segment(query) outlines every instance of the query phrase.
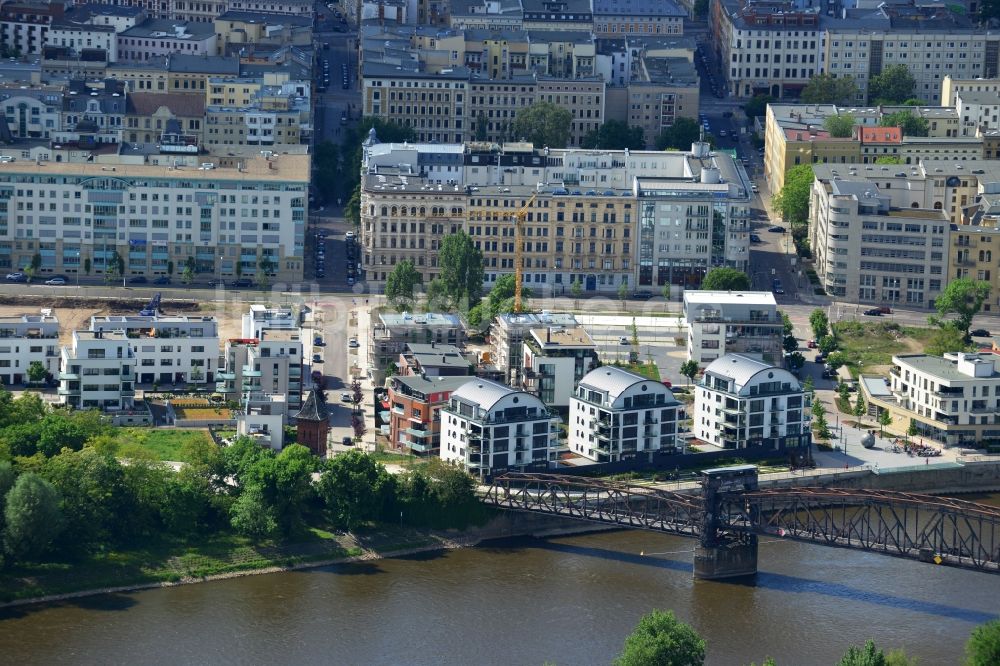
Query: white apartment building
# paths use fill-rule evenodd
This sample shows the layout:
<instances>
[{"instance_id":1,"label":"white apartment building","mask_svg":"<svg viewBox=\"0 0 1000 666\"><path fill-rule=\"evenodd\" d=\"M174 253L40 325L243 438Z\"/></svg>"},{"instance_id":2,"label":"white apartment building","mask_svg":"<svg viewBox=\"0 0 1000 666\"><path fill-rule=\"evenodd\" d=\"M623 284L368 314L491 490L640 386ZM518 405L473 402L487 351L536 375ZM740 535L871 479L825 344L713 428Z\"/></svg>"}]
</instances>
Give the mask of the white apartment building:
<instances>
[{"instance_id":1,"label":"white apartment building","mask_svg":"<svg viewBox=\"0 0 1000 666\"><path fill-rule=\"evenodd\" d=\"M123 331L73 331L71 347L62 347L59 377L60 385L58 392L61 404L76 409L101 409L107 411L129 410L134 407L136 359L131 346L131 341Z\"/></svg>"},{"instance_id":2,"label":"white apartment building","mask_svg":"<svg viewBox=\"0 0 1000 666\"><path fill-rule=\"evenodd\" d=\"M497 316L491 326L490 334L492 361L511 384L519 384L523 361L523 342L531 330L554 326L569 328L574 328L578 325L574 315L566 313L553 313L543 310L540 314L530 313L503 313Z\"/></svg>"},{"instance_id":3,"label":"white apartment building","mask_svg":"<svg viewBox=\"0 0 1000 666\"><path fill-rule=\"evenodd\" d=\"M677 438L677 423L680 404L665 385L624 369L612 366L604 366L593 370L583 377L569 403L569 450L597 462L632 460L652 451L679 452L680 443Z\"/></svg>"},{"instance_id":4,"label":"white apartment building","mask_svg":"<svg viewBox=\"0 0 1000 666\"><path fill-rule=\"evenodd\" d=\"M27 266L36 252L42 257L41 275L56 273L77 274L89 264L92 274L102 275L117 252L124 262L126 275L179 276L190 259L200 277L229 278L236 276L235 265L239 260L253 268L243 270L243 277L251 277L265 258L271 265L275 281L300 281L302 277L309 174L309 155L275 155L233 159L224 167L218 159L199 166L174 166L175 158L159 154L139 159L73 163L22 159L18 156L0 160L0 270Z\"/></svg>"},{"instance_id":5,"label":"white apartment building","mask_svg":"<svg viewBox=\"0 0 1000 666\"><path fill-rule=\"evenodd\" d=\"M42 310L38 315L26 314L0 317L0 383L6 386L25 384L28 380L28 368L35 362L40 362L53 377L59 372L59 321L50 310Z\"/></svg>"},{"instance_id":6,"label":"white apartment building","mask_svg":"<svg viewBox=\"0 0 1000 666\"><path fill-rule=\"evenodd\" d=\"M981 130L1000 130L1000 95L996 92L980 92L969 91L955 93L955 107L961 120L963 135L974 136Z\"/></svg>"},{"instance_id":7,"label":"white apartment building","mask_svg":"<svg viewBox=\"0 0 1000 666\"><path fill-rule=\"evenodd\" d=\"M817 170L810 201L810 246L814 254L816 271L826 292L836 299L859 303L901 305L928 308L947 283L948 251L950 243L951 226L943 210L893 206L891 198L882 192L877 182L846 173L842 176L832 169L828 180L826 170Z\"/></svg>"},{"instance_id":8,"label":"white apartment building","mask_svg":"<svg viewBox=\"0 0 1000 666\"><path fill-rule=\"evenodd\" d=\"M62 129L63 88L56 86L38 86L28 87L14 84L0 85L0 107L4 114L4 118L11 136L20 139L47 139L53 133Z\"/></svg>"},{"instance_id":9,"label":"white apartment building","mask_svg":"<svg viewBox=\"0 0 1000 666\"><path fill-rule=\"evenodd\" d=\"M292 308L278 307L274 308L261 304L251 304L248 312L243 314L241 318L241 334L243 338L260 338L265 329L277 330L286 330L297 331L299 327L299 320Z\"/></svg>"},{"instance_id":10,"label":"white apartment building","mask_svg":"<svg viewBox=\"0 0 1000 666\"><path fill-rule=\"evenodd\" d=\"M521 384L525 390L537 396L550 407L564 408L569 406L576 384L599 363L597 348L589 333L581 327L566 328L557 326L530 329L523 343L522 379Z\"/></svg>"},{"instance_id":11,"label":"white apartment building","mask_svg":"<svg viewBox=\"0 0 1000 666\"><path fill-rule=\"evenodd\" d=\"M220 351L217 323L214 317L162 316L93 316L90 325L90 331L122 331L129 338L136 361L136 383L145 385L206 384L214 383Z\"/></svg>"},{"instance_id":12,"label":"white apartment building","mask_svg":"<svg viewBox=\"0 0 1000 666\"><path fill-rule=\"evenodd\" d=\"M683 309L688 326L687 347L688 359L695 360L701 365L711 362L729 353L741 353L751 355L773 365L783 365L783 322L779 313L773 293L761 291L751 292L731 292L688 290L684 292ZM752 277L757 282L770 284L770 274L754 273Z\"/></svg>"},{"instance_id":13,"label":"white apartment building","mask_svg":"<svg viewBox=\"0 0 1000 666\"><path fill-rule=\"evenodd\" d=\"M289 414L289 410L297 410L301 407L303 350L302 340L299 331L263 329L258 338L244 339L231 339L226 342L223 358L223 367L217 374L216 390L226 396L228 400L238 401L245 412Z\"/></svg>"},{"instance_id":14,"label":"white apartment building","mask_svg":"<svg viewBox=\"0 0 1000 666\"><path fill-rule=\"evenodd\" d=\"M1000 373L997 368L998 356L993 353L968 353L960 352L934 356L919 354L893 356L888 378L863 377L862 389L872 411L890 411L896 431L906 431L912 421L920 435L948 445L980 446L1000 441Z\"/></svg>"},{"instance_id":15,"label":"white apartment building","mask_svg":"<svg viewBox=\"0 0 1000 666\"><path fill-rule=\"evenodd\" d=\"M82 51L89 51L98 49L105 51L106 62L118 62L118 43L116 29L110 25L105 25L70 22L54 22L49 28L46 38L46 46L58 46L70 48L78 58Z\"/></svg>"},{"instance_id":16,"label":"white apartment building","mask_svg":"<svg viewBox=\"0 0 1000 666\"><path fill-rule=\"evenodd\" d=\"M532 467L544 469L555 456L559 419L551 414L545 404L535 396L492 381L474 378L453 392L446 407L441 408L440 456L444 461L459 465L471 474L483 477L511 470L522 470Z\"/></svg>"},{"instance_id":17,"label":"white apartment building","mask_svg":"<svg viewBox=\"0 0 1000 666\"><path fill-rule=\"evenodd\" d=\"M956 106L958 94L965 92L974 92L991 93L995 95L1000 95L1000 78L969 77L965 78L951 75L945 75L941 83L941 106L948 107Z\"/></svg>"},{"instance_id":18,"label":"white apartment building","mask_svg":"<svg viewBox=\"0 0 1000 666\"><path fill-rule=\"evenodd\" d=\"M810 418L810 403L799 382L791 373L746 355L728 354L709 364L696 388L693 426L692 431L697 439L712 445L728 449L758 449L763 448L781 451L788 449L808 449L811 441Z\"/></svg>"},{"instance_id":19,"label":"white apartment building","mask_svg":"<svg viewBox=\"0 0 1000 666\"><path fill-rule=\"evenodd\" d=\"M428 284L438 274L437 251L442 236L463 229L484 253L484 286L489 287L500 276L514 271L514 229L510 219L521 207L528 206L523 242L524 282L536 293L565 294L576 281L587 292L615 293L623 283L628 289L654 285L696 286L710 268L723 265L746 271L749 255L749 212L751 185L744 168L728 154L710 151L707 144L695 144L690 152L536 149L529 144L480 145L381 144L373 132L365 142L362 170L361 237L364 272L369 283L382 284L396 263L409 258Z\"/></svg>"}]
</instances>

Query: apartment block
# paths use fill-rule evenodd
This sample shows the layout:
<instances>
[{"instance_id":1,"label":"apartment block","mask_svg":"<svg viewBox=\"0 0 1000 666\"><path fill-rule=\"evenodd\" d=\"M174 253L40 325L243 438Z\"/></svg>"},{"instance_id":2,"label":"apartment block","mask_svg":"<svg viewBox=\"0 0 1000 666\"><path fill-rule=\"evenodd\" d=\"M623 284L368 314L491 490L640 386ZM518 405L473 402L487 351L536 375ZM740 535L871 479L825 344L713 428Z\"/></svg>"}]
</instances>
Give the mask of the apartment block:
<instances>
[{"instance_id":1,"label":"apartment block","mask_svg":"<svg viewBox=\"0 0 1000 666\"><path fill-rule=\"evenodd\" d=\"M611 462L629 460L640 460L651 452L680 452L681 445L677 437L677 423L680 404L665 385L621 368L605 366L593 370L581 379L569 403L568 443L570 451L597 462Z\"/></svg>"},{"instance_id":2,"label":"apartment block","mask_svg":"<svg viewBox=\"0 0 1000 666\"><path fill-rule=\"evenodd\" d=\"M545 326L529 330L523 342L523 359L521 365L521 386L524 390L537 396L548 406L558 408L568 408L577 383L599 363L597 348L589 333L581 327Z\"/></svg>"},{"instance_id":3,"label":"apartment block","mask_svg":"<svg viewBox=\"0 0 1000 666\"><path fill-rule=\"evenodd\" d=\"M634 34L659 35L683 35L683 22L689 13L671 0L664 1L644 0L593 0L593 29L595 36L611 38Z\"/></svg>"},{"instance_id":4,"label":"apartment block","mask_svg":"<svg viewBox=\"0 0 1000 666\"><path fill-rule=\"evenodd\" d=\"M711 445L726 449L768 449L778 452L788 450L808 451L811 441L810 418L810 401L796 378L789 372L744 354L728 354L708 364L696 388L692 431L697 439Z\"/></svg>"},{"instance_id":5,"label":"apartment block","mask_svg":"<svg viewBox=\"0 0 1000 666\"><path fill-rule=\"evenodd\" d=\"M62 347L59 376L60 384L58 391L61 404L76 409L100 409L106 411L128 410L134 408L136 359L131 347L131 341L123 331L73 331L71 346Z\"/></svg>"},{"instance_id":6,"label":"apartment block","mask_svg":"<svg viewBox=\"0 0 1000 666\"><path fill-rule=\"evenodd\" d=\"M178 53L190 56L214 56L219 54L217 36L213 25L207 23L176 21L178 20L152 18L143 21L117 35L118 53L122 59L143 61L152 58Z\"/></svg>"},{"instance_id":7,"label":"apartment block","mask_svg":"<svg viewBox=\"0 0 1000 666\"><path fill-rule=\"evenodd\" d=\"M463 322L456 314L428 313L414 314L404 313L379 313L377 321L373 322L370 346L370 360L379 376L375 382L377 386L385 380L385 372L389 365L396 363L408 344L415 343L461 346L466 340L466 330Z\"/></svg>"},{"instance_id":8,"label":"apartment block","mask_svg":"<svg viewBox=\"0 0 1000 666\"><path fill-rule=\"evenodd\" d=\"M142 92L130 92L126 98L127 110L124 120L123 141L133 143L158 143L162 145L182 145L196 150L204 144L205 103L199 96L187 94Z\"/></svg>"},{"instance_id":9,"label":"apartment block","mask_svg":"<svg viewBox=\"0 0 1000 666\"><path fill-rule=\"evenodd\" d=\"M771 365L783 366L783 321L778 311L774 295L770 292L732 292L685 290L683 298L683 312L688 325L687 348L688 359L696 361L701 365L713 362L720 357L732 353L740 353L758 358ZM752 279L764 282L770 279L770 274L754 274Z\"/></svg>"},{"instance_id":10,"label":"apartment block","mask_svg":"<svg viewBox=\"0 0 1000 666\"><path fill-rule=\"evenodd\" d=\"M468 376L473 374L474 367L459 348L453 345L445 344L439 345L433 341L429 343L407 342L397 361L397 370L400 375L409 376L437 377L454 376Z\"/></svg>"},{"instance_id":11,"label":"apartment block","mask_svg":"<svg viewBox=\"0 0 1000 666\"><path fill-rule=\"evenodd\" d=\"M217 374L216 390L230 400L238 401L246 412L275 413L287 415L293 410L298 410L302 404L302 364L303 346L300 331L264 329L257 338L229 339L225 345L222 367Z\"/></svg>"},{"instance_id":12,"label":"apartment block","mask_svg":"<svg viewBox=\"0 0 1000 666\"><path fill-rule=\"evenodd\" d=\"M393 376L386 380L390 409L387 415L390 429L389 438L393 446L418 455L439 455L441 420L440 409L447 404L453 391L469 382L470 378L466 376L444 377L412 376Z\"/></svg>"},{"instance_id":13,"label":"apartment block","mask_svg":"<svg viewBox=\"0 0 1000 666\"><path fill-rule=\"evenodd\" d=\"M42 364L50 375L57 376L60 367L59 322L50 310L42 310L40 314L28 314L0 317L0 382L5 386L20 385L28 382L28 369L35 362Z\"/></svg>"},{"instance_id":14,"label":"apartment block","mask_svg":"<svg viewBox=\"0 0 1000 666\"><path fill-rule=\"evenodd\" d=\"M705 144L696 144L691 153L533 148L530 144L481 145L381 144L373 132L365 142L362 172L361 237L364 274L369 283L383 283L397 261L411 260L427 285L438 274L437 251L442 236L464 229L484 254L485 286L490 287L499 276L515 271L513 213L528 204L522 250L524 282L537 293L565 294L575 280L588 292L616 292L619 286L673 285L695 287L710 267L727 266L745 270L748 262L750 183L745 171L729 154L711 152Z\"/></svg>"},{"instance_id":15,"label":"apartment block","mask_svg":"<svg viewBox=\"0 0 1000 666\"><path fill-rule=\"evenodd\" d=\"M909 307L929 307L947 283L947 255L950 242L951 226L942 210L894 207L890 198L884 195L876 184L863 179L842 178L838 176L830 180L818 179L814 182L810 204L810 243L814 253L816 270L827 293L835 298L860 303L905 305Z\"/></svg>"},{"instance_id":16,"label":"apartment block","mask_svg":"<svg viewBox=\"0 0 1000 666\"><path fill-rule=\"evenodd\" d=\"M130 342L136 362L136 383L148 385L157 384L162 386L196 384L211 384L215 382L220 346L216 320L212 317L115 315L105 315L91 317L90 331L123 331Z\"/></svg>"},{"instance_id":17,"label":"apartment block","mask_svg":"<svg viewBox=\"0 0 1000 666\"><path fill-rule=\"evenodd\" d=\"M42 85L29 87L22 84L5 84L0 87L0 106L3 110L9 136L16 139L48 139L55 132L62 129L63 88L59 86Z\"/></svg>"},{"instance_id":18,"label":"apartment block","mask_svg":"<svg viewBox=\"0 0 1000 666\"><path fill-rule=\"evenodd\" d=\"M539 314L531 313L508 313L500 314L491 325L490 337L491 341L491 354L493 362L511 385L520 383L524 357L524 339L529 336L531 330L554 327L577 328L577 322L574 315L570 314L543 311Z\"/></svg>"},{"instance_id":19,"label":"apartment block","mask_svg":"<svg viewBox=\"0 0 1000 666\"><path fill-rule=\"evenodd\" d=\"M283 307L271 307L261 304L251 304L248 311L241 316L241 334L243 338L260 338L265 330L297 331L300 327L299 319L291 308Z\"/></svg>"},{"instance_id":20,"label":"apartment block","mask_svg":"<svg viewBox=\"0 0 1000 666\"><path fill-rule=\"evenodd\" d=\"M888 377L862 377L861 388L871 410L878 413L889 410L897 429L905 430L913 422L920 437L928 438L948 446L968 446L977 447L1000 441L1000 374L996 365L998 357L993 353L969 353L960 352L934 356L919 354L894 356Z\"/></svg>"},{"instance_id":21,"label":"apartment block","mask_svg":"<svg viewBox=\"0 0 1000 666\"><path fill-rule=\"evenodd\" d=\"M952 108L891 106L875 107L839 107L832 105L795 104L770 104L766 112L764 170L772 191L777 192L783 186L786 171L800 164L839 164L843 165L874 164L881 158L896 158L906 165L926 163L982 160L985 154L986 141L983 136L963 136L958 112ZM879 127L882 116L900 111L906 111L927 119L928 137L905 136L899 128ZM826 117L850 115L856 124L850 137L834 137L823 127Z\"/></svg>"},{"instance_id":22,"label":"apartment block","mask_svg":"<svg viewBox=\"0 0 1000 666\"><path fill-rule=\"evenodd\" d=\"M535 396L498 383L482 379L473 379L452 392L447 405L441 409L440 457L444 461L459 465L471 474L481 478L504 472L538 468L546 469L556 452L559 419L551 413L543 402Z\"/></svg>"},{"instance_id":23,"label":"apartment block","mask_svg":"<svg viewBox=\"0 0 1000 666\"><path fill-rule=\"evenodd\" d=\"M39 55L47 43L48 33L51 24L64 16L64 3L49 3L27 1L23 2L6 2L0 8L0 42L10 49L26 55Z\"/></svg>"},{"instance_id":24,"label":"apartment block","mask_svg":"<svg viewBox=\"0 0 1000 666\"><path fill-rule=\"evenodd\" d=\"M995 95L1000 95L1000 78L970 77L965 78L948 74L942 78L940 103L942 107L956 107L958 95L965 92L978 93L991 93Z\"/></svg>"},{"instance_id":25,"label":"apartment block","mask_svg":"<svg viewBox=\"0 0 1000 666\"><path fill-rule=\"evenodd\" d=\"M26 266L36 252L42 257L41 275L53 273L75 274L88 263L93 274L102 274L116 253L125 261L125 275L178 275L190 257L199 275L220 278L234 277L236 261L244 262L243 277L252 277L266 258L276 281L301 281L309 173L308 155L254 156L239 160L231 167L219 167L218 161L174 168L176 156L157 153L126 159L113 153L100 161L72 163L54 161L0 160L0 269Z\"/></svg>"}]
</instances>

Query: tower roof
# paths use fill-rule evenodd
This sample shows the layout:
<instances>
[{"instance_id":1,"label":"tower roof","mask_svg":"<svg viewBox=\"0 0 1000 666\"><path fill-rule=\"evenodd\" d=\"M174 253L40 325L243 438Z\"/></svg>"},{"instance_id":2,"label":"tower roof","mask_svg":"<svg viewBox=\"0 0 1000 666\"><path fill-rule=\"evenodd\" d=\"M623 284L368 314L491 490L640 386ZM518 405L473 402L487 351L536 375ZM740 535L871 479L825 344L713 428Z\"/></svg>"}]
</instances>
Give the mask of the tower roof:
<instances>
[{"instance_id":1,"label":"tower roof","mask_svg":"<svg viewBox=\"0 0 1000 666\"><path fill-rule=\"evenodd\" d=\"M317 391L310 391L307 398L299 412L294 416L297 420L301 421L324 422L328 420L328 409L326 403L318 397Z\"/></svg>"}]
</instances>

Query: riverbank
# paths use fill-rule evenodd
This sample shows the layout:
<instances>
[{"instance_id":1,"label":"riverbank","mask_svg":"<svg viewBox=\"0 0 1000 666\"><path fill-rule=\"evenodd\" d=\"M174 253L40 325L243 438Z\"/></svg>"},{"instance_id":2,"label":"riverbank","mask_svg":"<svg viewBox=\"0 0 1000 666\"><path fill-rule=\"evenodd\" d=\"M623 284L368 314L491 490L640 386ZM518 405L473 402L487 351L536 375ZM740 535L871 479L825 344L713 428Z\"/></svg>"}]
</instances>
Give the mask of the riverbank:
<instances>
[{"instance_id":1,"label":"riverbank","mask_svg":"<svg viewBox=\"0 0 1000 666\"><path fill-rule=\"evenodd\" d=\"M319 540L279 546L237 545L228 537L184 549L183 553L163 547L94 556L82 564L51 564L0 574L0 610L35 604L59 603L101 594L114 594L338 565L477 546L484 542L521 536L553 536L610 530L615 528L571 520L528 514L501 514L482 526L459 530L432 531L384 526L364 533L336 535L320 532Z\"/></svg>"}]
</instances>

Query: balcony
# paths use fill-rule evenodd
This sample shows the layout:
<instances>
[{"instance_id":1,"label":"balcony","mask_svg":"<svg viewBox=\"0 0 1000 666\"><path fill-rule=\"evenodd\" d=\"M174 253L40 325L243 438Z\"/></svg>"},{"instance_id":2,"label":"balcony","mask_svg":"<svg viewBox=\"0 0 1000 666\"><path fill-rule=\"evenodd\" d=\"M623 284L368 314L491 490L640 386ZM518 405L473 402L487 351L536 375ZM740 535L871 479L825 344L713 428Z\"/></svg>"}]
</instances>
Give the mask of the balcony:
<instances>
[{"instance_id":1,"label":"balcony","mask_svg":"<svg viewBox=\"0 0 1000 666\"><path fill-rule=\"evenodd\" d=\"M216 377L220 380L236 380L236 373L221 371L216 373Z\"/></svg>"},{"instance_id":2,"label":"balcony","mask_svg":"<svg viewBox=\"0 0 1000 666\"><path fill-rule=\"evenodd\" d=\"M244 377L261 377L263 373L259 370L256 370L251 366L244 365L242 368L242 373Z\"/></svg>"},{"instance_id":3,"label":"balcony","mask_svg":"<svg viewBox=\"0 0 1000 666\"><path fill-rule=\"evenodd\" d=\"M57 390L57 394L63 396L80 395L80 389L76 388L77 389L65 388L60 386Z\"/></svg>"},{"instance_id":4,"label":"balcony","mask_svg":"<svg viewBox=\"0 0 1000 666\"><path fill-rule=\"evenodd\" d=\"M61 372L57 375L59 380L79 380L81 376L77 373L65 373Z\"/></svg>"}]
</instances>

